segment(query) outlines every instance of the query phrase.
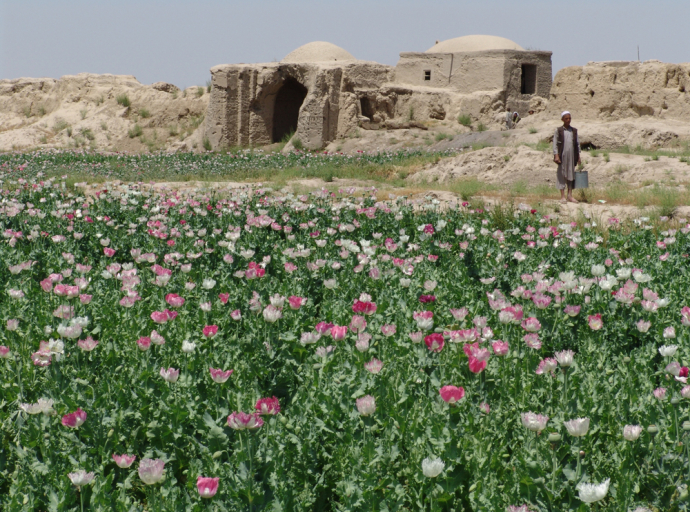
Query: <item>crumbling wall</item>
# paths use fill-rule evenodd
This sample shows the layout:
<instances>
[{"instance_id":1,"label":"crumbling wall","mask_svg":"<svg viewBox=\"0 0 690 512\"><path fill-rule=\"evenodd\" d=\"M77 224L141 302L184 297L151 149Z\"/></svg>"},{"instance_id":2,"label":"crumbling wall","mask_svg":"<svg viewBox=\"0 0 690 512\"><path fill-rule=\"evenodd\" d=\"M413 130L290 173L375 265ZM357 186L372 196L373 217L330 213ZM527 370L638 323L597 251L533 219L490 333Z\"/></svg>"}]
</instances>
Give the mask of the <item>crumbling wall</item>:
<instances>
[{"instance_id":1,"label":"crumbling wall","mask_svg":"<svg viewBox=\"0 0 690 512\"><path fill-rule=\"evenodd\" d=\"M551 90L548 112L555 115L564 110L570 110L575 118L610 120L648 116L672 119L687 119L690 115L690 63L680 64L663 63L659 61L633 62L591 62L584 66L574 66L561 69L555 76Z\"/></svg>"},{"instance_id":2,"label":"crumbling wall","mask_svg":"<svg viewBox=\"0 0 690 512\"><path fill-rule=\"evenodd\" d=\"M307 148L319 148L336 138L344 136L358 125L360 113L359 100L364 91L376 90L384 83L391 79L391 68L380 64L358 61L344 63L319 62L315 63L273 63L250 65L229 65L217 66L211 69L213 88L206 120L206 134L213 148L269 144L273 141L274 108L277 95L288 79L295 81L307 89L307 94L299 110L295 134Z\"/></svg>"}]
</instances>

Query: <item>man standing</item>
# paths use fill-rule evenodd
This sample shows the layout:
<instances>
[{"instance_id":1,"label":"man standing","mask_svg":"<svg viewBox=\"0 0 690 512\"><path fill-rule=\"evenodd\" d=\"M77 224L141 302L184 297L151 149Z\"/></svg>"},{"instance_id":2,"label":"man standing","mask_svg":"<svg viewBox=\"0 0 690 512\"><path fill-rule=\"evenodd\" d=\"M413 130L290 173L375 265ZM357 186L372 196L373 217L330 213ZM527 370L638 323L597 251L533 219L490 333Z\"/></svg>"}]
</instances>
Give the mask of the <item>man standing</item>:
<instances>
[{"instance_id":1,"label":"man standing","mask_svg":"<svg viewBox=\"0 0 690 512\"><path fill-rule=\"evenodd\" d=\"M554 162L558 164L557 175L557 187L561 193L561 202L568 202L577 203L572 194L574 179L575 166L581 164L580 155L580 148L577 129L570 126L571 120L571 115L569 111L565 111L560 115L564 125L556 129L553 140L553 146ZM567 200L564 192L567 187Z\"/></svg>"}]
</instances>

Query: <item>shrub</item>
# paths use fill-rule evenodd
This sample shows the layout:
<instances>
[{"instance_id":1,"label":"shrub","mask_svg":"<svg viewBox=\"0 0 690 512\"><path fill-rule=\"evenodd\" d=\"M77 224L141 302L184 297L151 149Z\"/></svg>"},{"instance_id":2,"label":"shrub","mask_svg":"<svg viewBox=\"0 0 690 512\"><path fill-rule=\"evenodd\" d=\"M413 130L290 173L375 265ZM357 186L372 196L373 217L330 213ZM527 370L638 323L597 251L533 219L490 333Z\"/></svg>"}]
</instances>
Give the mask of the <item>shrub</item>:
<instances>
[{"instance_id":1,"label":"shrub","mask_svg":"<svg viewBox=\"0 0 690 512\"><path fill-rule=\"evenodd\" d=\"M128 135L130 138L134 138L139 137L143 134L143 130L140 125L136 124L135 124L133 128L128 131Z\"/></svg>"},{"instance_id":2,"label":"shrub","mask_svg":"<svg viewBox=\"0 0 690 512\"><path fill-rule=\"evenodd\" d=\"M480 122L477 126L477 131L480 132L486 131L487 129L486 125L482 122Z\"/></svg>"},{"instance_id":3,"label":"shrub","mask_svg":"<svg viewBox=\"0 0 690 512\"><path fill-rule=\"evenodd\" d=\"M145 108L141 108L138 112L141 118L145 119L149 118L151 114L150 114L149 110Z\"/></svg>"},{"instance_id":4,"label":"shrub","mask_svg":"<svg viewBox=\"0 0 690 512\"><path fill-rule=\"evenodd\" d=\"M199 86L198 88L197 86L197 93L196 93L198 97L199 97L203 96L205 91L204 87Z\"/></svg>"},{"instance_id":5,"label":"shrub","mask_svg":"<svg viewBox=\"0 0 690 512\"><path fill-rule=\"evenodd\" d=\"M470 116L465 114L462 114L458 116L458 123L466 127L471 127L472 120Z\"/></svg>"},{"instance_id":6,"label":"shrub","mask_svg":"<svg viewBox=\"0 0 690 512\"><path fill-rule=\"evenodd\" d=\"M212 90L212 80L207 80L206 83L206 89L207 93L210 93Z\"/></svg>"},{"instance_id":7,"label":"shrub","mask_svg":"<svg viewBox=\"0 0 690 512\"><path fill-rule=\"evenodd\" d=\"M528 131L529 131L530 134L535 134L537 133L537 129L534 127L529 127Z\"/></svg>"},{"instance_id":8,"label":"shrub","mask_svg":"<svg viewBox=\"0 0 690 512\"><path fill-rule=\"evenodd\" d=\"M54 133L58 133L67 128L71 125L63 119L59 118L56 118L55 122L52 128L52 129Z\"/></svg>"},{"instance_id":9,"label":"shrub","mask_svg":"<svg viewBox=\"0 0 690 512\"><path fill-rule=\"evenodd\" d=\"M130 99L128 98L127 94L123 93L123 94L117 96L116 98L116 102L120 105L124 107L129 108L131 105Z\"/></svg>"},{"instance_id":10,"label":"shrub","mask_svg":"<svg viewBox=\"0 0 690 512\"><path fill-rule=\"evenodd\" d=\"M212 149L211 143L208 137L204 137L202 142L203 148L207 151L211 151Z\"/></svg>"},{"instance_id":11,"label":"shrub","mask_svg":"<svg viewBox=\"0 0 690 512\"><path fill-rule=\"evenodd\" d=\"M292 144L295 149L299 151L303 150L304 148L303 143L300 138L295 137L295 138L292 139Z\"/></svg>"}]
</instances>

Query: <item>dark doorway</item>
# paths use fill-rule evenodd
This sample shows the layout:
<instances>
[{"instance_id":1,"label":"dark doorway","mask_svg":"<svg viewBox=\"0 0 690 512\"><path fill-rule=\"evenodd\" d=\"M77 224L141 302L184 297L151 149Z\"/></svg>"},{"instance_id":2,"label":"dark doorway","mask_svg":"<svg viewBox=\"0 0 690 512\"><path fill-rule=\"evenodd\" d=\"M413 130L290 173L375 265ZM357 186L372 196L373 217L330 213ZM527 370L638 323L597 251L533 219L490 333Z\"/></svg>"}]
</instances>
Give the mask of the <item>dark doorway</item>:
<instances>
[{"instance_id":1,"label":"dark doorway","mask_svg":"<svg viewBox=\"0 0 690 512\"><path fill-rule=\"evenodd\" d=\"M277 94L274 107L273 120L273 142L278 142L282 141L284 137L296 131L298 124L299 110L307 94L307 89L294 79L288 79L283 85Z\"/></svg>"},{"instance_id":2,"label":"dark doorway","mask_svg":"<svg viewBox=\"0 0 690 512\"><path fill-rule=\"evenodd\" d=\"M521 67L521 94L536 94L537 72L537 66L530 64L523 64Z\"/></svg>"},{"instance_id":3,"label":"dark doorway","mask_svg":"<svg viewBox=\"0 0 690 512\"><path fill-rule=\"evenodd\" d=\"M361 111L363 116L369 118L369 120L373 120L374 112L371 102L368 97L362 97L360 100Z\"/></svg>"}]
</instances>

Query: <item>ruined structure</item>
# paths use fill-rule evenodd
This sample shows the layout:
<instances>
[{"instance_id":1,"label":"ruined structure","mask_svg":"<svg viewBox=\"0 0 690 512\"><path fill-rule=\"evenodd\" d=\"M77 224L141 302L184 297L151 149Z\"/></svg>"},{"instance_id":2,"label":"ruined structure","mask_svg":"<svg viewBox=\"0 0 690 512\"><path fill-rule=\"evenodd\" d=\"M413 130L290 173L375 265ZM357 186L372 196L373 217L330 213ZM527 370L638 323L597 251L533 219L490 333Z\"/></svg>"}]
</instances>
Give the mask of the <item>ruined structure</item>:
<instances>
[{"instance_id":1,"label":"ruined structure","mask_svg":"<svg viewBox=\"0 0 690 512\"><path fill-rule=\"evenodd\" d=\"M401 54L396 67L358 60L346 51L330 43L316 42L302 46L277 63L223 65L212 68L212 95L206 118L206 135L214 148L266 144L283 140L294 133L307 148L318 148L357 129L397 128L432 119L443 119L464 114L478 120L492 121L496 113L511 109L526 115L528 110L542 111L551 87L551 52L527 51L512 41L495 36L466 36L439 43L425 52Z\"/></svg>"},{"instance_id":2,"label":"ruined structure","mask_svg":"<svg viewBox=\"0 0 690 512\"><path fill-rule=\"evenodd\" d=\"M584 66L572 66L559 70L555 77L550 97L549 112L555 113L566 109L570 110L575 118L610 120L637 118L644 116L650 116L667 119L687 120L690 116L690 63L674 64L652 60L644 62L628 61L592 62Z\"/></svg>"}]
</instances>

